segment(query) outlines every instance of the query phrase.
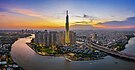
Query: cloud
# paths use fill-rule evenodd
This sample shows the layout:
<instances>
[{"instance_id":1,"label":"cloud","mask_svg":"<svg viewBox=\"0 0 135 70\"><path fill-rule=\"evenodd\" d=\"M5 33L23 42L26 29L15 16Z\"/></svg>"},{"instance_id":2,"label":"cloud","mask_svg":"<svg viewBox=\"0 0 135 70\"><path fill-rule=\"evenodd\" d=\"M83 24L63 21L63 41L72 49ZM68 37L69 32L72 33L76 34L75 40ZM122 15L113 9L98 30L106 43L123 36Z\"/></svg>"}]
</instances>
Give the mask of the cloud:
<instances>
[{"instance_id":1,"label":"cloud","mask_svg":"<svg viewBox=\"0 0 135 70\"><path fill-rule=\"evenodd\" d=\"M82 16L78 15L74 17L81 18L92 19L96 19L96 17L87 15L85 14L81 15Z\"/></svg>"},{"instance_id":2,"label":"cloud","mask_svg":"<svg viewBox=\"0 0 135 70\"><path fill-rule=\"evenodd\" d=\"M70 24L79 24L77 23L82 24L87 24L91 22L85 21L76 21L78 22L74 22Z\"/></svg>"},{"instance_id":3,"label":"cloud","mask_svg":"<svg viewBox=\"0 0 135 70\"><path fill-rule=\"evenodd\" d=\"M18 14L25 15L26 16L38 18L42 18L42 19L46 18L46 16L36 11L30 9L18 8L9 8L5 7L5 8L0 7L0 13L5 12L15 14L15 13Z\"/></svg>"},{"instance_id":4,"label":"cloud","mask_svg":"<svg viewBox=\"0 0 135 70\"><path fill-rule=\"evenodd\" d=\"M3 12L8 11L8 10L4 8L0 8L0 12Z\"/></svg>"},{"instance_id":5,"label":"cloud","mask_svg":"<svg viewBox=\"0 0 135 70\"><path fill-rule=\"evenodd\" d=\"M30 9L23 8L17 7L13 6L15 5L7 4L0 4L0 13L3 12L11 13L14 14L15 13L28 16L38 18L46 18L46 16L34 10Z\"/></svg>"},{"instance_id":6,"label":"cloud","mask_svg":"<svg viewBox=\"0 0 135 70\"><path fill-rule=\"evenodd\" d=\"M103 25L107 25L116 26L130 26L128 25L133 26L134 25L135 27L135 17L131 17L129 18L125 19L127 20L121 21L114 21L103 23Z\"/></svg>"},{"instance_id":7,"label":"cloud","mask_svg":"<svg viewBox=\"0 0 135 70\"><path fill-rule=\"evenodd\" d=\"M71 24L74 24L80 23L83 24L89 24L90 22L90 24L94 22L96 20L98 20L98 18L93 16L88 16L90 15L83 14L82 16L78 16L80 15L74 17L81 18L84 20L82 21L78 21Z\"/></svg>"},{"instance_id":8,"label":"cloud","mask_svg":"<svg viewBox=\"0 0 135 70\"><path fill-rule=\"evenodd\" d=\"M8 10L10 10L10 12L12 12L25 15L33 17L41 18L45 18L46 17L32 10L19 8L13 8Z\"/></svg>"},{"instance_id":9,"label":"cloud","mask_svg":"<svg viewBox=\"0 0 135 70\"><path fill-rule=\"evenodd\" d=\"M94 26L97 28L112 28L110 29L115 28L135 28L135 17L130 17L125 20L123 21L113 21L102 23L100 23Z\"/></svg>"},{"instance_id":10,"label":"cloud","mask_svg":"<svg viewBox=\"0 0 135 70\"><path fill-rule=\"evenodd\" d=\"M71 25L70 28L72 30L88 30L93 29L93 26L89 25L76 24L75 25Z\"/></svg>"}]
</instances>

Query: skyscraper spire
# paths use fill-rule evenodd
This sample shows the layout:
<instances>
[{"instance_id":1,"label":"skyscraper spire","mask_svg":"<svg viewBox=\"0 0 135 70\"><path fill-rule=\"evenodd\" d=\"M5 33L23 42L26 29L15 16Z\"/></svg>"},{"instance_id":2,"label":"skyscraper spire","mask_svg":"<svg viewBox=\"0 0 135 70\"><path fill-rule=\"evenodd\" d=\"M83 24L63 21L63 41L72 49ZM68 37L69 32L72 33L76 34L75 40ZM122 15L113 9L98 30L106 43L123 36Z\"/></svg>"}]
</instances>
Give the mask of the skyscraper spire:
<instances>
[{"instance_id":1,"label":"skyscraper spire","mask_svg":"<svg viewBox=\"0 0 135 70\"><path fill-rule=\"evenodd\" d=\"M66 12L66 15L68 15L68 9Z\"/></svg>"}]
</instances>

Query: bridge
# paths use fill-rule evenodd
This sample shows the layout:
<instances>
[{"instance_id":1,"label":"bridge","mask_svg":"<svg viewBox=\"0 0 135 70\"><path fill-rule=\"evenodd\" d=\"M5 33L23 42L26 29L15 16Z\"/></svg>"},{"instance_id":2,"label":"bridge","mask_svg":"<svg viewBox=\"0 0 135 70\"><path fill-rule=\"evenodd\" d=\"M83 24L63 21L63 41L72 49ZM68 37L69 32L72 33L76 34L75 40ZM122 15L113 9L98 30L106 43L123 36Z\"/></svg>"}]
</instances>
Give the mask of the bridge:
<instances>
[{"instance_id":1,"label":"bridge","mask_svg":"<svg viewBox=\"0 0 135 70\"><path fill-rule=\"evenodd\" d=\"M104 52L110 54L121 58L135 61L135 55L126 53L113 50L110 49L106 47L99 45L98 45L95 43L91 42L87 43L89 42L85 43L88 45L86 46L91 46L93 48Z\"/></svg>"}]
</instances>

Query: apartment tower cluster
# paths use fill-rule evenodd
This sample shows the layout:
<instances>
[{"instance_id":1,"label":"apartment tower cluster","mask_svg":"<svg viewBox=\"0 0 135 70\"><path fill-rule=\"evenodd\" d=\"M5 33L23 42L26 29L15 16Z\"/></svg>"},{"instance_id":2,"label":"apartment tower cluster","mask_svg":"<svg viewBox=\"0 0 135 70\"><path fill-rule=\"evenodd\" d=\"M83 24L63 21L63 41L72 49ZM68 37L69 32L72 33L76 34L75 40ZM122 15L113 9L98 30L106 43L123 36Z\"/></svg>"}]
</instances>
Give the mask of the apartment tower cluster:
<instances>
[{"instance_id":1,"label":"apartment tower cluster","mask_svg":"<svg viewBox=\"0 0 135 70\"><path fill-rule=\"evenodd\" d=\"M69 20L68 11L66 11L66 22L65 29L66 27L65 31L49 31L45 30L43 31L39 31L35 33L35 40L34 40L36 44L40 45L41 46L50 47L54 47L58 45L59 46L67 46L72 45L76 43L76 33L72 31L69 31Z\"/></svg>"}]
</instances>

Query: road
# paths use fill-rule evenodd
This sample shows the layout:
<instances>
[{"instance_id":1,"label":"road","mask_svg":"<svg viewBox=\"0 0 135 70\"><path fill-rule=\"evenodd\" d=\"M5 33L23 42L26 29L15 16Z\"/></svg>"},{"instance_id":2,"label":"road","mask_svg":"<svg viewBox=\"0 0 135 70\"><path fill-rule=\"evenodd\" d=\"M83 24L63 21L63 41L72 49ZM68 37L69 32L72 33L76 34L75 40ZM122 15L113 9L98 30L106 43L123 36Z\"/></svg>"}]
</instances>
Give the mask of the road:
<instances>
[{"instance_id":1,"label":"road","mask_svg":"<svg viewBox=\"0 0 135 70\"><path fill-rule=\"evenodd\" d=\"M88 43L87 41L87 46L89 46L93 48L104 52L118 57L126 59L133 60L135 61L135 55L126 53L113 50L110 49L103 46L97 45L96 43L90 42Z\"/></svg>"}]
</instances>

